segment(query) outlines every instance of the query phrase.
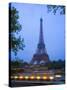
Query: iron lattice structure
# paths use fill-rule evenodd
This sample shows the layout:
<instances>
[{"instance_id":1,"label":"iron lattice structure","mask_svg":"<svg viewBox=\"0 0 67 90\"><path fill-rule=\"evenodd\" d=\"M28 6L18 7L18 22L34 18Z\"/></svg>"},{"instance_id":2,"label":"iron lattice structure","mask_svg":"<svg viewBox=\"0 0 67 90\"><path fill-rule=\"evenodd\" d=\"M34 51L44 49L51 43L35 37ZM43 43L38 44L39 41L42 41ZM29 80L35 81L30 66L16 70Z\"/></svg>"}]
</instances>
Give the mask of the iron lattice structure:
<instances>
[{"instance_id":1,"label":"iron lattice structure","mask_svg":"<svg viewBox=\"0 0 67 90\"><path fill-rule=\"evenodd\" d=\"M32 64L37 63L35 64L45 63L49 61L49 57L47 53L44 41L43 32L43 20L44 19L40 18L40 29L39 42L37 46L37 50L35 54L34 54L32 58L31 63Z\"/></svg>"}]
</instances>

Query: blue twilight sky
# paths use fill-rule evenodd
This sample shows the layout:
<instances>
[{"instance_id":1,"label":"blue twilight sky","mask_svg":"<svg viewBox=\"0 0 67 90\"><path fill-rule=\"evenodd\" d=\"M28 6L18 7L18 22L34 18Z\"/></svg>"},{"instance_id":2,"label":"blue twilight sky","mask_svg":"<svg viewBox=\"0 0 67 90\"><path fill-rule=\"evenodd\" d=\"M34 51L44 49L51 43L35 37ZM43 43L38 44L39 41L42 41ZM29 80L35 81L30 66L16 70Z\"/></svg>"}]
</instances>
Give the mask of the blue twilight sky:
<instances>
[{"instance_id":1,"label":"blue twilight sky","mask_svg":"<svg viewBox=\"0 0 67 90\"><path fill-rule=\"evenodd\" d=\"M54 60L63 59L65 58L65 54L64 51L65 53L64 49L65 51L64 41L65 37L64 39L65 35L64 37L65 31L65 17L66 16L62 15L59 14L60 8L57 12L55 16L52 12L50 13L47 12L47 8L46 5L34 4L30 4L16 3L12 3L12 7L13 5L19 12L19 21L22 26L22 30L21 30L20 34L24 39L25 46L24 51L19 51L17 56L19 56L17 57L26 61L30 61L32 59L33 55L36 51L37 50L37 46L39 39L40 23L40 19L42 16L43 20L43 28L44 40L46 47L47 52L49 56L50 60ZM12 58L14 58L14 56L12 53Z\"/></svg>"}]
</instances>

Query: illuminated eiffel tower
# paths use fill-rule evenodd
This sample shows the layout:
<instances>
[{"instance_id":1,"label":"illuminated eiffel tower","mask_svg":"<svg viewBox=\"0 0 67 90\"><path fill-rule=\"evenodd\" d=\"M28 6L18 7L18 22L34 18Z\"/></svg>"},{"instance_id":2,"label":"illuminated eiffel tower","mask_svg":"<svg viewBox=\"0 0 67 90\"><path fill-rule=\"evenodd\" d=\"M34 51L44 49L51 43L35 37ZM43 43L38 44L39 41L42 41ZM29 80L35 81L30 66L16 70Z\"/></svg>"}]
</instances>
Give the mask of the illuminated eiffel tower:
<instances>
[{"instance_id":1,"label":"illuminated eiffel tower","mask_svg":"<svg viewBox=\"0 0 67 90\"><path fill-rule=\"evenodd\" d=\"M44 19L40 18L40 29L39 42L37 46L37 50L35 54L33 56L31 62L31 64L35 64L33 63L39 64L49 62L49 57L46 51L44 40L43 33L43 20Z\"/></svg>"}]
</instances>

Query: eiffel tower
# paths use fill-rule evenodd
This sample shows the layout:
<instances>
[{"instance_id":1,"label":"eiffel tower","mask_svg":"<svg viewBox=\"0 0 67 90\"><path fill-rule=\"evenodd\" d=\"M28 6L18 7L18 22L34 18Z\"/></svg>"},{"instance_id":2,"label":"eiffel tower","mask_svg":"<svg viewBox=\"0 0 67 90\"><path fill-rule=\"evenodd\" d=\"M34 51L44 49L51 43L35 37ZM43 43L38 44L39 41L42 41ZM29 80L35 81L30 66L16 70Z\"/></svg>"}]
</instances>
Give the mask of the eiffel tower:
<instances>
[{"instance_id":1,"label":"eiffel tower","mask_svg":"<svg viewBox=\"0 0 67 90\"><path fill-rule=\"evenodd\" d=\"M42 27L43 23L43 19L41 17L40 19L40 29L39 42L37 46L37 50L35 54L34 54L30 63L32 64L36 63L37 64L45 63L44 64L47 62L49 62L49 57L46 50L44 41L43 32L43 25Z\"/></svg>"}]
</instances>

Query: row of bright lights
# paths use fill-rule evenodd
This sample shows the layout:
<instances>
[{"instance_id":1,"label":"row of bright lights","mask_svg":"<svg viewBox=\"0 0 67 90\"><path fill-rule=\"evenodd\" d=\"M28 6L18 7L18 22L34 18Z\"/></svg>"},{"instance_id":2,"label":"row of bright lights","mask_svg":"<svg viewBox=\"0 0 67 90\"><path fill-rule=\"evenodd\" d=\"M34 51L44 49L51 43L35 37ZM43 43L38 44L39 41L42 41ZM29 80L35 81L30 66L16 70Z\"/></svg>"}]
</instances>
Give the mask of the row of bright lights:
<instances>
[{"instance_id":1,"label":"row of bright lights","mask_svg":"<svg viewBox=\"0 0 67 90\"><path fill-rule=\"evenodd\" d=\"M50 77L44 76L42 77L38 76L34 77L36 76L11 76L11 79L18 79L22 80L23 79L28 80L29 79L34 80L35 79L40 80L41 79L46 80L48 79L53 80L54 79L54 76L48 76ZM60 78L62 76L60 75L56 75L55 77Z\"/></svg>"}]
</instances>

